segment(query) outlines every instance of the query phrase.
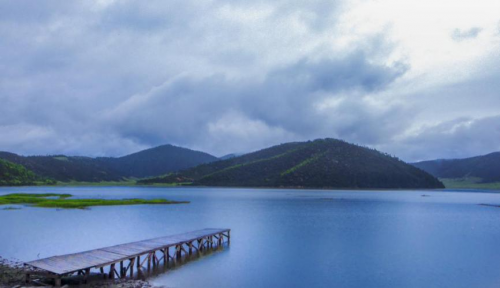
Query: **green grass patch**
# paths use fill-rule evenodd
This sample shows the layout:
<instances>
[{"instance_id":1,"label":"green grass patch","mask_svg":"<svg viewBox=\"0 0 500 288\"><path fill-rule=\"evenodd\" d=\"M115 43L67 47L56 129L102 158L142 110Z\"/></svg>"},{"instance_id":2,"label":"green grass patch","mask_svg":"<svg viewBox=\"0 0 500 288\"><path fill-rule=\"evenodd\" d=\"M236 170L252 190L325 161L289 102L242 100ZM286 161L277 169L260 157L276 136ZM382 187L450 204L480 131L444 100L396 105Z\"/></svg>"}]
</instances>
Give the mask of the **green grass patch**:
<instances>
[{"instance_id":1,"label":"green grass patch","mask_svg":"<svg viewBox=\"0 0 500 288\"><path fill-rule=\"evenodd\" d=\"M147 186L168 187L172 187L190 185L191 182L167 183L161 183L147 184L139 183L135 180L127 180L125 181L114 181L92 182L80 182L76 181L68 182L57 182L56 186L67 187L104 187L123 186L127 187L136 186Z\"/></svg>"},{"instance_id":2,"label":"green grass patch","mask_svg":"<svg viewBox=\"0 0 500 288\"><path fill-rule=\"evenodd\" d=\"M231 170L246 166L248 166L259 163L271 161L285 156L294 152L300 149L301 148L297 148L286 152L272 157L256 160L250 162L238 164L225 168L203 176L201 179L207 178L217 174L225 172Z\"/></svg>"},{"instance_id":3,"label":"green grass patch","mask_svg":"<svg viewBox=\"0 0 500 288\"><path fill-rule=\"evenodd\" d=\"M282 173L281 172L281 176L284 176L288 174L292 173L297 170L304 166L317 160L326 154L326 150L325 152L314 155L311 157L303 161L297 165L289 169Z\"/></svg>"},{"instance_id":4,"label":"green grass patch","mask_svg":"<svg viewBox=\"0 0 500 288\"><path fill-rule=\"evenodd\" d=\"M128 179L124 181L112 181L90 182L81 182L77 181L65 182L57 182L55 186L70 187L86 186L97 187L95 186L100 187L121 186L135 186L137 181L132 179Z\"/></svg>"},{"instance_id":5,"label":"green grass patch","mask_svg":"<svg viewBox=\"0 0 500 288\"><path fill-rule=\"evenodd\" d=\"M186 201L172 201L164 199L154 199L150 200L140 199L119 199L115 200L95 199L67 199L73 196L70 194L58 194L54 193L40 194L31 194L17 193L15 194L9 194L0 196L0 205L15 204L20 204L29 205L37 207L60 208L77 208L81 209L96 206L106 206L129 205L158 204L175 204L190 203Z\"/></svg>"},{"instance_id":6,"label":"green grass patch","mask_svg":"<svg viewBox=\"0 0 500 288\"><path fill-rule=\"evenodd\" d=\"M473 177L467 178L461 178L457 179L443 178L439 179L445 186L446 188L451 189L475 189L496 190L500 190L500 182L488 183L481 183L482 179Z\"/></svg>"}]
</instances>

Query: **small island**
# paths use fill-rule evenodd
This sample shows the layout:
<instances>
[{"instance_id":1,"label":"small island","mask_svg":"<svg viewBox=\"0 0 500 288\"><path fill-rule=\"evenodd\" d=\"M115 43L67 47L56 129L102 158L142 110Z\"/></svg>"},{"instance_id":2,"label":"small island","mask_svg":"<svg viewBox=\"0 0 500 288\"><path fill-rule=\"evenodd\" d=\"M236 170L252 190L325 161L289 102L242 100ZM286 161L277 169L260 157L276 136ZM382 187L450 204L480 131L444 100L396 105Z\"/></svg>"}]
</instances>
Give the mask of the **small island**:
<instances>
[{"instance_id":1,"label":"small island","mask_svg":"<svg viewBox=\"0 0 500 288\"><path fill-rule=\"evenodd\" d=\"M17 204L34 206L35 207L55 208L82 209L94 206L106 206L129 205L154 204L185 204L190 202L188 201L173 201L165 199L154 199L148 200L135 198L133 199L70 199L68 199L74 195L68 194L60 194L54 193L38 194L17 193L13 194L8 194L0 196L0 205Z\"/></svg>"}]
</instances>

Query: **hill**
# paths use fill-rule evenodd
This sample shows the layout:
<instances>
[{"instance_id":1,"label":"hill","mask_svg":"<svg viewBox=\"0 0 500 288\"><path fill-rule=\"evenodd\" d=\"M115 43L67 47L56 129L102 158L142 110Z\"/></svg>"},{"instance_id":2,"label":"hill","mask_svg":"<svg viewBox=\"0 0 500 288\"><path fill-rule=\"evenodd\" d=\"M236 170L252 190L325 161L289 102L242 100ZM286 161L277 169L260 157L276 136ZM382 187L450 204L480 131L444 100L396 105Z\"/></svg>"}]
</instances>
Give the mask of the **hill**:
<instances>
[{"instance_id":1,"label":"hill","mask_svg":"<svg viewBox=\"0 0 500 288\"><path fill-rule=\"evenodd\" d=\"M218 158L209 154L171 145L161 146L145 150L119 158L98 158L99 161L124 177L142 178L152 176L156 176L193 167L202 164L212 162L218 160Z\"/></svg>"},{"instance_id":2,"label":"hill","mask_svg":"<svg viewBox=\"0 0 500 288\"><path fill-rule=\"evenodd\" d=\"M290 187L313 188L360 188L364 189L405 188L444 188L441 182L429 174L398 159L368 148L362 147L338 140L332 139L320 139L315 141L286 143L241 156L198 166L176 173L165 176L141 180L137 184L169 183L190 182L194 185L215 186L254 187Z\"/></svg>"},{"instance_id":3,"label":"hill","mask_svg":"<svg viewBox=\"0 0 500 288\"><path fill-rule=\"evenodd\" d=\"M0 159L0 186L18 186L33 185L42 183L47 184L53 184L53 182L41 178L31 171L28 170L21 165L15 164L2 159Z\"/></svg>"},{"instance_id":4,"label":"hill","mask_svg":"<svg viewBox=\"0 0 500 288\"><path fill-rule=\"evenodd\" d=\"M490 153L492 154L462 159L454 159L446 160L442 159L413 163L411 164L439 178L454 179L476 179L475 182L488 183L500 182L500 152Z\"/></svg>"},{"instance_id":5,"label":"hill","mask_svg":"<svg viewBox=\"0 0 500 288\"><path fill-rule=\"evenodd\" d=\"M111 170L108 166L104 165L95 159L88 157L70 157L62 155L48 156L20 156L16 154L5 152L0 152L0 158L23 166L40 176L64 182L75 181L95 182L106 181L120 181L124 179L118 172Z\"/></svg>"},{"instance_id":6,"label":"hill","mask_svg":"<svg viewBox=\"0 0 500 288\"><path fill-rule=\"evenodd\" d=\"M165 145L158 147L149 149L119 158L105 158L73 157L61 155L45 156L21 156L16 154L5 152L0 152L0 158L20 165L40 176L63 182L72 182L70 181L85 182L122 181L128 178L140 178L150 176L156 176L195 166L204 163L217 160L217 158L208 154L170 145Z\"/></svg>"}]
</instances>

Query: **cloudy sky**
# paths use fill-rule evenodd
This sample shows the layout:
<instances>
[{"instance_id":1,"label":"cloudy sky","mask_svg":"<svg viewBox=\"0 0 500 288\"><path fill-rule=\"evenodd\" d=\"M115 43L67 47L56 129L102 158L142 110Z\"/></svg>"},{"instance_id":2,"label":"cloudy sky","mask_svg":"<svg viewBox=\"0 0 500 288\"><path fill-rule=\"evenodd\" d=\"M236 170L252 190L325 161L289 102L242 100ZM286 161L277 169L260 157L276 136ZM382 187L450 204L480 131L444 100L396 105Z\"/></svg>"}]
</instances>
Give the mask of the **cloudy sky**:
<instances>
[{"instance_id":1,"label":"cloudy sky","mask_svg":"<svg viewBox=\"0 0 500 288\"><path fill-rule=\"evenodd\" d=\"M409 161L442 158L466 157L500 150L500 0L361 0L349 1L237 0L101 1L0 0L0 149L27 155L63 153L73 155L116 156L167 143L204 151L220 156L231 152L247 152L285 142L331 137L379 149Z\"/></svg>"}]
</instances>

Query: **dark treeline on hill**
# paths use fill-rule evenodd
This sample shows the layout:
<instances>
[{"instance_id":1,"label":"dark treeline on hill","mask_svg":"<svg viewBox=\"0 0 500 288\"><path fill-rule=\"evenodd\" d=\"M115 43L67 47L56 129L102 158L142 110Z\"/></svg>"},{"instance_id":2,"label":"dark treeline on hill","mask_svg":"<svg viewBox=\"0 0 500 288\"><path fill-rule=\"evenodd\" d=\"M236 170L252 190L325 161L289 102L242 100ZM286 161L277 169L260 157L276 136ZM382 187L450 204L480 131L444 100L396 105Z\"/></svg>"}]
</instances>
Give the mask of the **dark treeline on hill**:
<instances>
[{"instance_id":1,"label":"dark treeline on hill","mask_svg":"<svg viewBox=\"0 0 500 288\"><path fill-rule=\"evenodd\" d=\"M398 159L369 148L362 147L338 140L332 139L321 139L313 141L288 143L275 146L241 156L201 165L176 173L165 176L141 180L137 184L170 183L183 183L190 182L194 185L214 186L256 187L330 188L400 189L411 188L444 188L443 184L431 175Z\"/></svg>"},{"instance_id":2,"label":"dark treeline on hill","mask_svg":"<svg viewBox=\"0 0 500 288\"><path fill-rule=\"evenodd\" d=\"M38 176L34 173L25 168L21 165L15 164L2 159L0 159L0 186L20 186L42 184L54 184L52 181L44 179Z\"/></svg>"},{"instance_id":3,"label":"dark treeline on hill","mask_svg":"<svg viewBox=\"0 0 500 288\"><path fill-rule=\"evenodd\" d=\"M114 170L118 171L122 176L127 177L142 178L150 176L156 176L193 167L205 163L213 162L218 160L218 158L209 154L171 145L163 145L118 158L98 158L99 161Z\"/></svg>"},{"instance_id":4,"label":"dark treeline on hill","mask_svg":"<svg viewBox=\"0 0 500 288\"><path fill-rule=\"evenodd\" d=\"M425 161L411 164L439 178L449 178L453 179L466 178L479 178L481 182L485 183L500 182L500 152L491 153L491 154L463 159L437 160Z\"/></svg>"},{"instance_id":5,"label":"dark treeline on hill","mask_svg":"<svg viewBox=\"0 0 500 288\"><path fill-rule=\"evenodd\" d=\"M209 154L170 145L164 145L155 148L149 149L129 155L117 158L104 157L100 158L80 157L70 157L62 155L48 156L20 156L12 153L4 152L0 152L0 158L23 166L29 170L40 176L63 182L77 181L83 182L122 181L128 178L139 178L157 176L217 160L217 158Z\"/></svg>"}]
</instances>

